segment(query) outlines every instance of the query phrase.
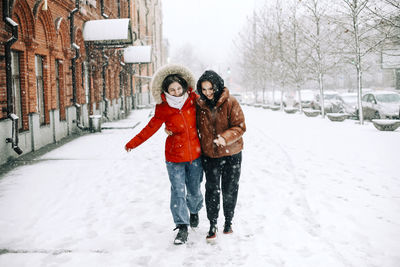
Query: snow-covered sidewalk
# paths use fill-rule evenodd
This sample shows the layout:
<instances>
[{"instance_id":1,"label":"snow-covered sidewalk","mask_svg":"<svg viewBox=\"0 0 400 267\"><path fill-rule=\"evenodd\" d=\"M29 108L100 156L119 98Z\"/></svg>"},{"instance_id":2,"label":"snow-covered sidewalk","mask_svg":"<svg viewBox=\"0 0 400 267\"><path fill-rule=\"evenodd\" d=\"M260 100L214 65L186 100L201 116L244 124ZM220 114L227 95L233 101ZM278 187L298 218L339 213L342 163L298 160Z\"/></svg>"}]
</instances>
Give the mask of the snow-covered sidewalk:
<instances>
[{"instance_id":1,"label":"snow-covered sidewalk","mask_svg":"<svg viewBox=\"0 0 400 267\"><path fill-rule=\"evenodd\" d=\"M353 266L400 267L400 170L398 166L400 147L400 130L393 132L379 132L369 123L361 127L350 120L338 123L297 114L292 115L245 106L244 110L248 129L244 137L245 144L238 202L233 226L234 234L226 236L220 232L218 242L212 246L204 241L208 226L204 207L200 213L200 226L196 231L190 230L188 243L177 247L171 243L176 234L169 208L169 182L164 161L164 146L165 134L162 129L140 147L130 153L124 152L123 145L147 123L150 110L135 110L128 119L107 124L107 126L131 126L143 122L134 129L113 129L83 136L37 159L33 164L16 168L0 179L0 266L217 266L257 266L330 267ZM223 218L221 210L219 223L222 230Z\"/></svg>"}]
</instances>

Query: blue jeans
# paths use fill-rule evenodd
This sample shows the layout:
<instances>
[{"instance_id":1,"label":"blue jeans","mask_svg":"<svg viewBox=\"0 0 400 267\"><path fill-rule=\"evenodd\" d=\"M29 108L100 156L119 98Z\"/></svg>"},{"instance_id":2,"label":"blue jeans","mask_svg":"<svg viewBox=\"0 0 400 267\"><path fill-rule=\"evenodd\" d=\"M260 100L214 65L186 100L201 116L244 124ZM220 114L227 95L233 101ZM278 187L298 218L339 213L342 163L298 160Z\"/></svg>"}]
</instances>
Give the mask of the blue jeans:
<instances>
[{"instance_id":1,"label":"blue jeans","mask_svg":"<svg viewBox=\"0 0 400 267\"><path fill-rule=\"evenodd\" d=\"M166 164L169 177L171 184L171 194L170 207L175 225L184 224L189 225L189 212L196 215L202 207L203 203L203 198L200 187L202 181L203 173L201 158L199 158L191 162L187 162L175 163L166 161Z\"/></svg>"}]
</instances>

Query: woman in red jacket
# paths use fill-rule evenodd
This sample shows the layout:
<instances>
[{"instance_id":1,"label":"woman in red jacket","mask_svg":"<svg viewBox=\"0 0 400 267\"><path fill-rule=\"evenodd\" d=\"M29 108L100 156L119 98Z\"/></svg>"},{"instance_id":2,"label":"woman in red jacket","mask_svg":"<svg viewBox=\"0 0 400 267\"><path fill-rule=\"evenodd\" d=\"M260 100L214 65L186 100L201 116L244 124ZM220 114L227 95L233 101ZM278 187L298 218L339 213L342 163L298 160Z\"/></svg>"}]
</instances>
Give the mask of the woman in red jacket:
<instances>
[{"instance_id":1,"label":"woman in red jacket","mask_svg":"<svg viewBox=\"0 0 400 267\"><path fill-rule=\"evenodd\" d=\"M178 65L166 65L157 71L153 77L151 84L152 95L157 103L155 110L155 114L141 132L129 141L124 147L128 152L140 145L148 139L165 123L167 130L173 134L167 137L165 145L165 150L166 164L171 185L171 194L170 207L176 228L174 228L179 230L173 244L182 244L187 241L188 231L188 224L192 227L197 227L199 222L198 213L202 206L203 198L200 188L203 172L200 156L201 152L200 144L197 132L196 121L196 100L198 97L194 91L195 81L193 74L185 67Z\"/></svg>"}]
</instances>

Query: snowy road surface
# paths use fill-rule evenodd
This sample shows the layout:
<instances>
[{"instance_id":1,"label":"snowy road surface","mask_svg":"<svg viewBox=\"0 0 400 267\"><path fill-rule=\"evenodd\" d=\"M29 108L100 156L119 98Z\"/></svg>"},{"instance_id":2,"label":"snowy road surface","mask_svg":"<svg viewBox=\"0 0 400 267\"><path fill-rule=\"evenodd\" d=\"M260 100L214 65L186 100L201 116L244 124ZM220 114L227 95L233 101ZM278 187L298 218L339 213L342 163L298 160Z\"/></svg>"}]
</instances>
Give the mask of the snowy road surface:
<instances>
[{"instance_id":1,"label":"snowy road surface","mask_svg":"<svg viewBox=\"0 0 400 267\"><path fill-rule=\"evenodd\" d=\"M379 132L369 123L361 127L350 120L340 123L296 114L292 115L244 106L248 131L244 135L245 144L238 202L233 226L234 234L227 236L220 234L216 244L211 245L204 242L208 226L204 207L200 213L200 226L196 231L190 230L188 244L175 247L172 242L176 234L169 208L169 182L164 161L164 146L165 132L161 130L139 148L128 154L123 149L124 144L148 122L150 110L135 110L129 119L107 124L107 126L125 126L143 122L134 129L116 129L83 136L39 158L31 164L15 169L0 178L0 266L182 266L215 266L368 267L400 267L400 171L399 166L400 130L393 132ZM219 225L221 234L223 221L221 210Z\"/></svg>"}]
</instances>

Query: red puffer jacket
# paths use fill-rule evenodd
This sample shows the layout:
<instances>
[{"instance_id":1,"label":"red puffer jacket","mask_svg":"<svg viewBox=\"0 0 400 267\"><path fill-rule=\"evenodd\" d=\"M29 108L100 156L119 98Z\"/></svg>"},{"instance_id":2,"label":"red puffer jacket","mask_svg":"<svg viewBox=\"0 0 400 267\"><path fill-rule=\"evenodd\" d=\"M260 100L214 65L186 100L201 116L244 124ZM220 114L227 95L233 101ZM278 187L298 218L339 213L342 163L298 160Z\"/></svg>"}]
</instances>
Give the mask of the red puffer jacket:
<instances>
[{"instance_id":1,"label":"red puffer jacket","mask_svg":"<svg viewBox=\"0 0 400 267\"><path fill-rule=\"evenodd\" d=\"M196 99L199 97L189 88L189 96L181 110L170 107L167 103L164 94L161 95L162 99L162 103L156 105L155 114L153 117L141 132L128 142L125 147L131 149L136 148L148 139L165 123L167 129L173 132L173 135L167 137L165 145L165 156L167 161L172 162L185 162L192 161L198 158L201 153L201 149L196 126Z\"/></svg>"}]
</instances>

